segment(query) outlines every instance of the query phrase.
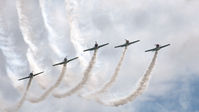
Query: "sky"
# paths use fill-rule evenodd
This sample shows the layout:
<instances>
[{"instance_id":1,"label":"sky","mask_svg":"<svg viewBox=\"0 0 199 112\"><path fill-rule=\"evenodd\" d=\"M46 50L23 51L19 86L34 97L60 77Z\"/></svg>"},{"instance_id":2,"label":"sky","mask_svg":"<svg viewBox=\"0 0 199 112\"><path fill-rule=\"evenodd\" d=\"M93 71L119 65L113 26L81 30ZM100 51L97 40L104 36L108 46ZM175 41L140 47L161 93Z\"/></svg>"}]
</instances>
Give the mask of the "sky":
<instances>
[{"instance_id":1,"label":"sky","mask_svg":"<svg viewBox=\"0 0 199 112\"><path fill-rule=\"evenodd\" d=\"M198 89L199 72L198 65L199 49L198 45L199 41L199 15L197 14L199 9L199 1L195 0L98 0L15 0L0 0L0 82L0 112L4 112L4 108L10 108L18 102L22 96L28 81L19 81L16 79L27 76L32 71L36 72L45 71L43 75L35 77L32 82L27 97L35 97L39 96L56 81L61 70L61 67L52 67L52 64L61 61L66 57L71 58L79 55L79 59L68 64L67 68L67 72L61 84L55 91L66 91L73 87L80 81L92 55L92 52L82 52L85 49L93 46L96 40L99 44L110 43L110 44L98 50L96 61L90 77L88 81L83 88L73 95L62 99L54 98L51 93L44 101L34 104L26 100L18 112L81 112L145 112L199 112ZM107 106L100 104L93 100L88 100L79 96L91 93L97 89L102 87L103 84L109 80L112 75L122 53L122 49L114 49L114 46L119 45L124 43L126 38L131 41L138 40L142 41L128 47L120 72L116 80L110 89L100 97L106 102L119 99L129 94L135 89L138 82L145 72L153 56L154 52L144 53L145 50L155 47L154 45L158 43L162 45L170 43L172 45L159 51L155 66L151 74L149 85L142 95L139 96L134 100L124 105L117 107Z\"/></svg>"}]
</instances>

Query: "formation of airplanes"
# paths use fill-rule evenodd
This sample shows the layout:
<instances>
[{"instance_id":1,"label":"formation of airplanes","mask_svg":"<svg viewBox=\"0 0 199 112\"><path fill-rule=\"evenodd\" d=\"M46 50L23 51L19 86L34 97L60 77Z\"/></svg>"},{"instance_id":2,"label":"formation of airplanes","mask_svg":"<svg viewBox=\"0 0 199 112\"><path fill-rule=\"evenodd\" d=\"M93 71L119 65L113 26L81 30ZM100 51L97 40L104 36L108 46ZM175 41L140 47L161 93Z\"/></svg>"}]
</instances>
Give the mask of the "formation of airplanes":
<instances>
[{"instance_id":1,"label":"formation of airplanes","mask_svg":"<svg viewBox=\"0 0 199 112\"><path fill-rule=\"evenodd\" d=\"M158 51L163 48L170 46L170 44L162 45L162 46L158 44L154 45L157 47L144 51L147 52L149 52ZM126 42L124 44L116 46L113 48L128 47L130 45L134 44L140 41L141 40L138 40L130 42L129 40L125 39ZM100 45L99 46L97 42L96 41L94 47L93 47L82 51L84 52L89 51L93 51L103 47L109 44L109 43L104 44ZM67 58L64 58L64 61L59 63L53 64L52 66L64 65L74 60L78 59L78 57L73 58L68 60ZM31 79L35 76L39 75L45 72L40 72L35 74L34 75L32 71L29 75L29 76L22 78L18 79L20 82L20 80Z\"/></svg>"}]
</instances>

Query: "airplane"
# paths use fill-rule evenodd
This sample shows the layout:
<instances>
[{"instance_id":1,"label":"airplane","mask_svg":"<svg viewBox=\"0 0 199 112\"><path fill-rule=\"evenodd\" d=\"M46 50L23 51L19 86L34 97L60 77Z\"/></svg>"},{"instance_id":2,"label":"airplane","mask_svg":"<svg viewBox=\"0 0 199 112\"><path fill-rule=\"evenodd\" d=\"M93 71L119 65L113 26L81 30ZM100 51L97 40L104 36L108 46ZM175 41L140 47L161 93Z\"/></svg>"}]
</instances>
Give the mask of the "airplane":
<instances>
[{"instance_id":1,"label":"airplane","mask_svg":"<svg viewBox=\"0 0 199 112\"><path fill-rule=\"evenodd\" d=\"M156 48L151 49L144 51L146 52L153 51L157 51L165 47L170 46L170 44L168 44L161 46L158 44L156 44Z\"/></svg>"},{"instance_id":2,"label":"airplane","mask_svg":"<svg viewBox=\"0 0 199 112\"><path fill-rule=\"evenodd\" d=\"M84 52L89 51L96 50L109 44L109 43L104 44L100 45L99 46L97 42L95 42L95 44L93 48L88 49L84 50Z\"/></svg>"},{"instance_id":3,"label":"airplane","mask_svg":"<svg viewBox=\"0 0 199 112\"><path fill-rule=\"evenodd\" d=\"M126 47L132 44L139 42L141 40L132 41L134 42L129 42L129 40L125 39L126 43L118 46L113 47L115 48L124 47Z\"/></svg>"},{"instance_id":4,"label":"airplane","mask_svg":"<svg viewBox=\"0 0 199 112\"><path fill-rule=\"evenodd\" d=\"M69 63L69 62L74 60L78 58L79 57L74 57L76 58L73 58L69 60L66 58L64 58L64 61L59 63L57 63L51 66L55 66L65 64Z\"/></svg>"},{"instance_id":5,"label":"airplane","mask_svg":"<svg viewBox=\"0 0 199 112\"><path fill-rule=\"evenodd\" d=\"M18 79L19 81L22 80L30 78L30 79L33 78L33 77L43 73L45 72L36 73L38 74L33 74L33 73L32 71L29 75L29 76L22 78Z\"/></svg>"}]
</instances>

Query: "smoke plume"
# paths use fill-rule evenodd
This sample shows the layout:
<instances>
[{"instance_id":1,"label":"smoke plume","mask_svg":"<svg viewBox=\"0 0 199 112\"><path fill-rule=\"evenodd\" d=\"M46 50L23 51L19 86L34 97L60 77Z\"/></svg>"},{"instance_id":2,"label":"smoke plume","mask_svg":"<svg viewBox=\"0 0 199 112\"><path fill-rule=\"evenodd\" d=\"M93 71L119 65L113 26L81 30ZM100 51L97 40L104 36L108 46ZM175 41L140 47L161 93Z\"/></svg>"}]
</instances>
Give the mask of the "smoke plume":
<instances>
[{"instance_id":1,"label":"smoke plume","mask_svg":"<svg viewBox=\"0 0 199 112\"><path fill-rule=\"evenodd\" d=\"M57 7L54 3L54 1L39 0L39 4L41 11L41 12L45 27L47 30L49 35L48 36L49 45L54 52L55 56L61 56L61 57L66 55L65 52L66 52L65 48L66 40L64 40L66 37L65 31L66 29L62 27L57 27L61 24L60 23L63 25L67 24L66 18L64 18L63 14L60 12L63 10L59 10L55 7ZM62 15L61 17L59 16Z\"/></svg>"},{"instance_id":2,"label":"smoke plume","mask_svg":"<svg viewBox=\"0 0 199 112\"><path fill-rule=\"evenodd\" d=\"M46 42L44 36L47 34L43 24L41 13L38 9L39 9L39 5L34 3L36 2L33 0L25 1L27 0L16 0L16 5L20 29L22 33L24 40L28 46L29 47L26 55L30 65L33 70L39 71L42 69L47 69L46 73L48 73L50 70L48 65L50 65L52 60L51 59L52 54L48 54L51 53L53 52L48 50L50 50L47 39ZM38 83L43 89L47 87L49 77L41 76L35 79L39 82ZM30 4L31 6L31 7L29 6Z\"/></svg>"},{"instance_id":3,"label":"smoke plume","mask_svg":"<svg viewBox=\"0 0 199 112\"><path fill-rule=\"evenodd\" d=\"M114 82L115 82L117 77L120 70L120 68L124 59L127 49L127 47L125 47L125 48L120 59L118 64L117 65L113 75L110 80L110 81L107 82L100 90L93 94L95 95L103 93L107 91L107 89L111 87Z\"/></svg>"},{"instance_id":4,"label":"smoke plume","mask_svg":"<svg viewBox=\"0 0 199 112\"><path fill-rule=\"evenodd\" d=\"M25 100L30 87L32 80L32 78L30 78L27 86L24 94L22 98L17 105L17 110L22 106Z\"/></svg>"},{"instance_id":5,"label":"smoke plume","mask_svg":"<svg viewBox=\"0 0 199 112\"><path fill-rule=\"evenodd\" d=\"M79 58L81 65L81 66L85 67L87 64L86 56L85 58L82 54L82 52L84 48L83 46L86 44L86 41L84 40L88 39L88 36L86 36L82 37L83 33L83 32L80 31L78 18L79 14L78 13L79 5L79 1L77 0L65 0L65 5L67 13L67 17L69 26L70 34L70 39L76 51L76 55L82 56L80 57ZM88 58L91 55L87 55Z\"/></svg>"},{"instance_id":6,"label":"smoke plume","mask_svg":"<svg viewBox=\"0 0 199 112\"><path fill-rule=\"evenodd\" d=\"M29 101L33 103L37 103L42 101L45 100L45 99L54 89L58 87L64 77L65 71L66 73L67 64L64 64L60 75L58 79L55 84L48 89L38 98L28 98Z\"/></svg>"},{"instance_id":7,"label":"smoke plume","mask_svg":"<svg viewBox=\"0 0 199 112\"><path fill-rule=\"evenodd\" d=\"M89 61L89 65L86 70L83 77L82 81L78 84L76 85L78 86L76 86L67 92L62 94L56 94L58 93L53 94L54 97L59 98L63 98L67 96L69 96L73 94L83 87L84 84L86 83L90 76L90 73L95 63L96 58L97 50L95 50L90 62Z\"/></svg>"},{"instance_id":8,"label":"smoke plume","mask_svg":"<svg viewBox=\"0 0 199 112\"><path fill-rule=\"evenodd\" d=\"M28 82L28 84L22 97L21 100L17 103L16 107L12 108L8 108L4 110L7 112L15 112L19 110L23 104L25 100L30 87L32 80L32 78L30 78Z\"/></svg>"},{"instance_id":9,"label":"smoke plume","mask_svg":"<svg viewBox=\"0 0 199 112\"><path fill-rule=\"evenodd\" d=\"M21 76L21 74L23 74L27 72L29 68L28 67L28 63L25 56L24 57L24 53L20 52L22 51L15 46L20 46L15 43L19 40L17 39L19 39L14 32L12 28L11 29L9 25L10 23L6 17L5 19L4 10L0 9L0 49L5 57L6 61L6 71L9 77L12 81L14 87L20 89L22 87L22 83L19 83L17 80L17 78ZM1 3L0 6L1 8Z\"/></svg>"},{"instance_id":10,"label":"smoke plume","mask_svg":"<svg viewBox=\"0 0 199 112\"><path fill-rule=\"evenodd\" d=\"M131 93L133 94L130 94L127 96L118 100L108 102L108 103L101 100L97 97L95 97L97 102L103 104L103 105L112 106L118 106L123 105L129 102L134 100L137 97L142 94L148 85L148 83L149 83L152 70L154 67L156 60L158 52L159 51L156 51L152 60L152 61L149 66L146 72L138 83L138 85L136 89L134 89L136 90Z\"/></svg>"}]
</instances>

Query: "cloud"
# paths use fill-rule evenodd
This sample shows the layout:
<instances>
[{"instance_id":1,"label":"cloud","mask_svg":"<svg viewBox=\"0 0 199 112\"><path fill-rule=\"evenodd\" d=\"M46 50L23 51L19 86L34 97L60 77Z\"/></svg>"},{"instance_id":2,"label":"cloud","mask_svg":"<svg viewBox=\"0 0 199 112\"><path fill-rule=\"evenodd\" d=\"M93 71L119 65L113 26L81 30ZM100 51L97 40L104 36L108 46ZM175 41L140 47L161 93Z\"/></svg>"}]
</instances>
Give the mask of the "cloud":
<instances>
[{"instance_id":1,"label":"cloud","mask_svg":"<svg viewBox=\"0 0 199 112\"><path fill-rule=\"evenodd\" d=\"M74 96L67 99L59 100L49 97L44 102L30 106L26 101L20 111L29 111L33 110L52 111L98 111L129 112L136 111L140 112L148 110L155 111L160 110L164 112L171 111L188 111L192 109L191 107L196 105L197 101L193 100L196 104L193 104L188 100L197 98L197 91L191 94L193 85L187 86L183 86L179 91L175 91L177 85L186 84L193 80L188 78L198 76L198 65L197 60L199 48L197 47L199 42L198 35L199 24L198 7L199 2L195 0L188 1L186 0L166 1L168 0L158 1L153 0L149 1L143 0L138 1L134 0L103 0L99 1L95 0L76 0L77 7L75 7L75 31L79 32L78 43L74 37L72 43L69 37L71 37L67 10L65 10L65 0L50 1L46 4L45 11L48 16L44 19L39 6L39 1L32 0L24 4L26 10L24 10L30 19L30 28L35 34L31 41L37 48L39 52L31 54L37 66L42 65L39 69L43 69L47 70L46 78L52 77L57 77L60 70L50 67L52 63L61 60L65 55L74 56L76 53L86 61L90 59L90 54L83 54L81 50L76 50L79 44L81 49L89 47L93 45L94 41L98 41L99 43L110 42L111 44L105 48L99 50L96 66L93 71L92 77L94 84L84 88L79 94L86 94L90 88L94 89L99 87L110 78L113 71L112 67L116 65L116 61L119 58L121 50L113 49L113 46L123 43L125 38L131 41L141 39L140 43L129 48L119 75L118 79L109 91L111 94L106 96L111 99L114 96L118 97L123 96L130 92L134 88L137 81L142 75L146 69L152 56L152 53L144 53L145 49L152 48L154 44L158 43L162 44L171 43L171 46L160 51L155 68L154 69L149 87L145 93L133 102L124 106L117 108L108 107L98 104L93 101L87 101L78 97ZM27 61L32 64L26 57L27 49L31 48L25 39L24 32L20 30L15 2L11 0L6 1L0 0L1 8L6 11L2 14L6 19L9 31L13 32L13 37L14 41L13 45L15 50L7 53L15 53L22 56L22 59ZM2 60L1 70L1 74L6 74L5 78L9 82L2 81L0 92L3 96L3 100L8 100L14 102L20 97L19 93L15 90L11 82L8 77L8 72L6 72L7 62L12 61L1 51ZM69 65L69 69L75 76L68 75L70 80L74 83L80 80L82 72L86 66L79 66L79 62ZM42 91L33 80L33 84L30 88L30 94L37 93L41 93ZM26 72L20 72L18 76L25 76L30 70L35 69L32 67L25 67ZM56 35L52 35L44 22L48 22L53 31ZM182 92L188 93L186 95L177 96ZM58 52L54 51L53 46L60 51ZM51 78L45 84L50 85ZM0 29L5 28L0 25ZM197 111L196 107L192 111ZM4 46L1 42L0 46ZM10 65L15 68L17 66ZM50 104L54 104L53 108ZM173 100L177 102L172 103Z\"/></svg>"}]
</instances>

